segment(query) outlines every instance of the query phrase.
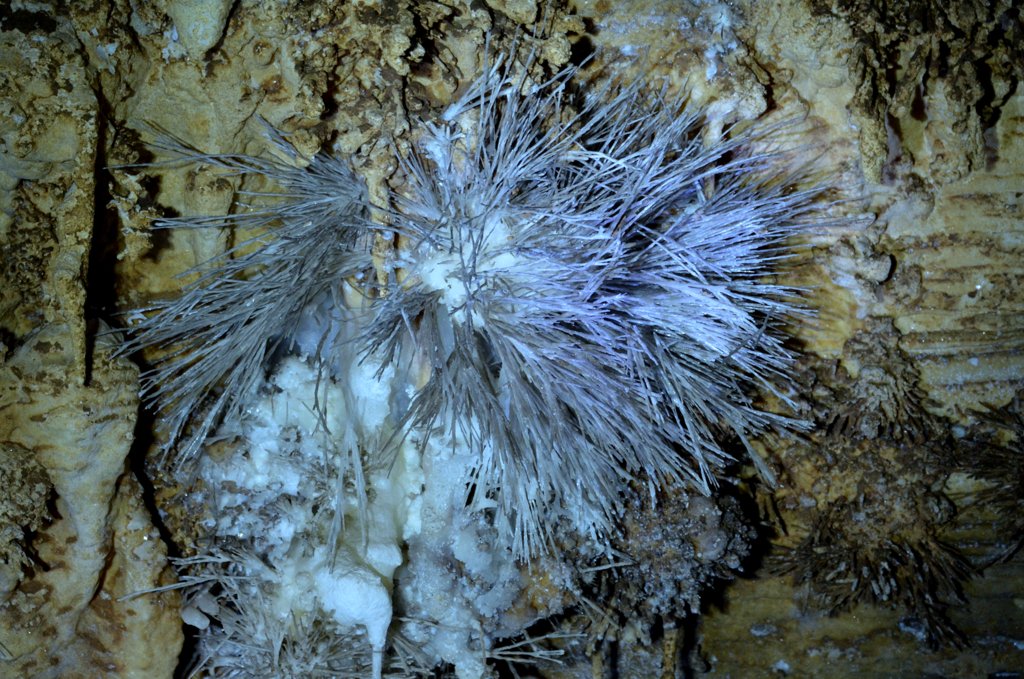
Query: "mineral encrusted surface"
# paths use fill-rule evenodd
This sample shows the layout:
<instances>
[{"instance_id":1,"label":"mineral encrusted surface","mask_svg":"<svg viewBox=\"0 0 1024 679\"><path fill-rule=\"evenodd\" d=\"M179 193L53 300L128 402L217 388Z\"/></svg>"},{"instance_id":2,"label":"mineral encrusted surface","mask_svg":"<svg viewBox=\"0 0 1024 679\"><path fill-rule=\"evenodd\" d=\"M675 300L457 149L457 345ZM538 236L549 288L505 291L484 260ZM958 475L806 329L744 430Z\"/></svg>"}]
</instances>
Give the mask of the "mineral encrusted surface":
<instances>
[{"instance_id":1,"label":"mineral encrusted surface","mask_svg":"<svg viewBox=\"0 0 1024 679\"><path fill-rule=\"evenodd\" d=\"M792 283L806 286L814 319L793 328L801 356L791 384L812 427L805 437L755 442L779 481L774 490L741 468L718 498L667 498L674 520L661 524L642 501L622 532L622 572L557 577L534 568L526 591L554 612L547 627L588 637L558 664L540 664L544 676L815 676L874 675L983 676L1024 667L1021 538L1020 470L1021 394L1024 389L1024 103L1021 11L1010 2L693 2L397 2L381 3L92 0L88 2L14 2L0 9L0 484L0 675L16 677L172 677L184 636L177 592L130 596L174 581L166 553L192 554L198 527L181 509L182 487L145 462L152 422L136 398L138 370L128 358L111 359L109 327L127 323L118 313L182 288L178 274L237 243L239 233L150 231L154 216L224 213L237 200L238 182L191 166L136 170L118 165L149 161L144 130L163 129L207 152L261 152L259 117L287 132L302 151L348 154L379 204L396 176L394 148L408 149L411 121L435 117L478 72L483 50L526 44L550 70L588 58L587 77L643 77L686 89L720 133L736 122L795 120L797 157L833 188L828 225L810 235ZM713 589L698 592L685 574L696 574Z\"/></svg>"}]
</instances>

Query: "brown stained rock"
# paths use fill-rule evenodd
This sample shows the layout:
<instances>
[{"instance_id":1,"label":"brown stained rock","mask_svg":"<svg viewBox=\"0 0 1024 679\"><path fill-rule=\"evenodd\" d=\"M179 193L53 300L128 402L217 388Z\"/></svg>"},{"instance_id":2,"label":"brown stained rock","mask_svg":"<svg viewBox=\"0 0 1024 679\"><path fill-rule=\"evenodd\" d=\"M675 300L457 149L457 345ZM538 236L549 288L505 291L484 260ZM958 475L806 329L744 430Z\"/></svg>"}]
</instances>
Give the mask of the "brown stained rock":
<instances>
[{"instance_id":1,"label":"brown stained rock","mask_svg":"<svg viewBox=\"0 0 1024 679\"><path fill-rule=\"evenodd\" d=\"M0 327L15 346L35 328L45 324L61 325L65 331L55 333L46 353L69 358L67 379L85 380L86 339L84 309L86 292L83 282L92 233L97 103L86 78L82 63L64 36L28 35L14 31L0 32L0 133L5 151L0 157L0 244Z\"/></svg>"},{"instance_id":2,"label":"brown stained rock","mask_svg":"<svg viewBox=\"0 0 1024 679\"><path fill-rule=\"evenodd\" d=\"M97 635L88 621L100 602L122 594L129 581L113 579L109 566L118 560L111 538L128 515L111 511L117 481L125 472L137 408L137 370L128 362L112 363L86 322L86 298L93 238L98 104L72 33L64 23L41 19L29 28L0 32L0 111L0 135L5 149L0 162L4 216L0 228L3 266L0 270L2 349L0 357L0 440L5 469L16 479L35 479L34 483L5 488L5 504L36 496L42 503L14 520L6 510L3 516L21 528L26 557L17 572L5 571L5 590L0 607L0 638L5 656L0 672L5 676L60 677L104 675L114 667L133 668L133 657L147 655L138 645L152 645L154 638L164 638L164 653L175 654L180 641L180 623L170 596L150 624L127 635ZM135 575L130 586L154 587L167 564L162 546L131 568ZM108 625L129 627L129 606L110 606L103 615ZM135 512L133 530L153 531L149 516ZM111 262L93 261L93 267L111 266ZM134 605L140 613L152 604Z\"/></svg>"},{"instance_id":3,"label":"brown stained rock","mask_svg":"<svg viewBox=\"0 0 1024 679\"><path fill-rule=\"evenodd\" d=\"M111 511L111 547L106 570L102 573L101 588L81 616L76 629L83 642L83 651L93 667L108 668L119 677L143 679L172 676L178 663L176 652L183 643L179 595L177 591L132 596L154 587L174 583L175 577L167 565L167 549L158 532L154 528L148 511L141 501L142 488L132 474L121 476Z\"/></svg>"},{"instance_id":4,"label":"brown stained rock","mask_svg":"<svg viewBox=\"0 0 1024 679\"><path fill-rule=\"evenodd\" d=\"M487 0L487 3L490 8L508 17L514 21L521 24L530 25L536 20L538 8L536 0Z\"/></svg>"},{"instance_id":5,"label":"brown stained rock","mask_svg":"<svg viewBox=\"0 0 1024 679\"><path fill-rule=\"evenodd\" d=\"M951 611L951 618L974 643L968 652L951 646L930 652L922 647L919 627L896 611L863 604L839 616L803 610L796 603L803 593L787 578L764 576L757 579L737 581L730 589L727 606L710 610L702 620L700 638L694 653L695 676L720 677L888 677L905 676L982 677L1001 671L1012 673L1020 667L1019 651L1013 644L1019 633L1019 598L1013 583L1019 583L1024 575L1020 560L994 568L989 577L974 580L964 589L969 604Z\"/></svg>"},{"instance_id":6,"label":"brown stained rock","mask_svg":"<svg viewBox=\"0 0 1024 679\"><path fill-rule=\"evenodd\" d=\"M904 335L900 347L917 360L923 386L940 405L942 413L958 418L983 409L984 404L1003 405L1011 399L1024 377L1024 323L1014 310L1021 306L1024 276L1024 211L1020 198L1024 175L1024 92L1019 85L1007 100L994 127L987 131L992 161L957 181L933 180L929 168L936 158L926 153L917 153L914 168L907 168L906 192L890 207L883 246L894 254L900 268L914 283L913 287L893 290L901 304L894 312L896 326Z\"/></svg>"},{"instance_id":7,"label":"brown stained rock","mask_svg":"<svg viewBox=\"0 0 1024 679\"><path fill-rule=\"evenodd\" d=\"M138 402L135 390L137 371L129 363L112 363L102 354L93 363L90 385L84 386L69 378L67 357L40 352L43 345L59 344L67 329L45 325L0 368L0 439L30 451L49 477L54 494L49 524L33 536L34 564L0 608L5 636L1 641L14 659L8 667L27 676L91 676L109 666L130 670L158 637L169 654L180 641L180 622L174 595L126 605L115 605L114 599L136 589L147 589L163 584L167 555L161 543L147 550L132 545L157 539L149 516L141 511L138 485L123 479L120 496L116 491L118 479L124 476ZM104 632L103 627L127 629L140 613L150 618L148 626L117 634Z\"/></svg>"},{"instance_id":8,"label":"brown stained rock","mask_svg":"<svg viewBox=\"0 0 1024 679\"><path fill-rule=\"evenodd\" d=\"M34 538L50 520L47 504L52 498L53 488L45 468L40 464L31 451L7 441L0 450L0 487L5 488L6 498L0 505L0 600L5 600L16 588L27 572L31 572L39 565L33 542Z\"/></svg>"},{"instance_id":9,"label":"brown stained rock","mask_svg":"<svg viewBox=\"0 0 1024 679\"><path fill-rule=\"evenodd\" d=\"M336 153L344 155L360 151L373 157L388 155L387 145L380 140L401 134L405 125L399 97L402 88L392 86L409 67L401 57L408 48L412 19L405 10L383 14L367 8L319 3L305 7L267 3L263 5L241 5L233 12L216 47L201 58L177 53L167 35L175 21L166 15L156 24L162 29L146 35L128 73L133 81L119 84L123 94L114 100L113 117L128 128L140 130L143 141L153 141L145 126L160 128L205 152L267 153L260 118L289 134L302 152L312 155L329 139L336 139ZM160 175L159 192L147 196L138 190L137 171L117 173L112 192L121 199L123 213L139 209L139 201L157 200L164 214L169 209L185 215L226 212L238 198L237 189L260 190L261 186L239 187L237 180L226 182L194 166L147 172ZM155 252L125 253L122 287L129 292L129 302L138 303L138 295L168 294L181 287L172 277L224 250L230 236L214 229L174 235ZM370 173L369 185L379 191L382 175ZM116 152L131 161L131 146L123 145ZM132 221L141 231L145 218ZM124 21L135 21L130 12Z\"/></svg>"},{"instance_id":10,"label":"brown stained rock","mask_svg":"<svg viewBox=\"0 0 1024 679\"><path fill-rule=\"evenodd\" d=\"M671 4L650 0L624 3L592 2L574 3L579 16L590 22L593 42L599 48L596 64L613 72L625 72L628 78L644 78L656 89L666 80L676 91L684 92L690 102L705 109L713 136L725 125L754 119L766 110L768 94L764 82L758 81L763 72L746 66L751 51L737 32L742 27L741 14L735 7L717 3L691 3Z\"/></svg>"},{"instance_id":11,"label":"brown stained rock","mask_svg":"<svg viewBox=\"0 0 1024 679\"><path fill-rule=\"evenodd\" d=\"M855 95L844 100L858 134L865 177L874 183L880 181L895 158L919 146L921 135L908 135L902 126L912 119L929 121L951 153L943 152L943 166L929 173L935 178L956 178L984 164L984 132L1007 95L1007 87L998 85L1020 78L1019 18L1010 2L979 2L939 3L926 0L903 0L893 3L810 0L789 5L777 14L801 18L797 22L816 24L818 39L828 43L827 53L843 60ZM943 99L951 104L943 108Z\"/></svg>"}]
</instances>

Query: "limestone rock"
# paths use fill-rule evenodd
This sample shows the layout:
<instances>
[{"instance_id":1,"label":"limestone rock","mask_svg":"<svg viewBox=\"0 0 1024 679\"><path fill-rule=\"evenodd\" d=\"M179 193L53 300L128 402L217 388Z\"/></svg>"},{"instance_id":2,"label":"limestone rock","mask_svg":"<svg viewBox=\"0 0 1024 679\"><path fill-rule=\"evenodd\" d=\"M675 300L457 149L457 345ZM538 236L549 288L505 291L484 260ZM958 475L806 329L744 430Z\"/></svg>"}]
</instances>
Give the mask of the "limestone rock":
<instances>
[{"instance_id":1,"label":"limestone rock","mask_svg":"<svg viewBox=\"0 0 1024 679\"><path fill-rule=\"evenodd\" d=\"M974 646L929 650L914 598L942 590L928 585L889 599L867 595L827 613L813 602L837 603L832 586L850 571L814 565L794 580L753 564L747 578L721 588L729 606L700 618L650 620L594 631L586 653L543 668L551 676L654 675L782 675L926 673L968 677L1019 667L1021 558L992 565L985 556L1020 539L1020 503L986 504L1019 469L1020 437L985 420L1018 416L1024 375L1022 305L1024 30L1013 2L913 0L688 2L579 0L569 5L510 0L372 3L95 0L64 5L20 2L0 11L0 478L11 493L0 514L0 645L0 675L171 677L182 638L176 593L121 598L169 582L165 549L126 458L144 453L145 435L135 442L137 372L126 360L111 361L98 321L181 289L178 275L246 237L210 229L170 234L149 228L158 215L225 213L248 191L267 188L186 166L118 167L153 160L145 146L154 129L164 129L204 152L266 153L262 120L288 133L302 151L350 155L378 205L401 176L394 152L407 150L415 121L437 117L483 66L486 56L515 44L536 53L547 72L593 57L582 78L637 78L687 92L712 120L709 136L726 134L730 125L792 120L796 157L832 186L836 204L822 208L829 225L810 235L792 282L806 287L815 318L794 328L803 358L787 383L815 427L804 439L755 442L782 482L772 490L737 468L736 492L776 535L749 539L757 558L788 550L807 556L819 548L860 557L852 543L946 550L985 570L985 578L955 577L967 604L945 591L944 615ZM182 510L181 489L154 465L147 468L173 541L189 554L202 523ZM537 571L531 592L572 580ZM673 567L653 560L620 576L652 575ZM544 598L555 609L570 597L561 590ZM995 526L1010 526L1014 535L997 537ZM634 668L615 658L643 658Z\"/></svg>"},{"instance_id":2,"label":"limestone rock","mask_svg":"<svg viewBox=\"0 0 1024 679\"><path fill-rule=\"evenodd\" d=\"M11 485L4 489L3 530L21 552L4 567L0 625L3 676L90 677L125 671L125 676L169 675L182 640L173 594L140 603L117 603L115 599L135 587L145 589L160 585L167 569L165 548L157 541L150 517L137 506L141 496L126 469L137 410L137 369L126 361L112 362L95 327L88 327L92 275L113 264L93 258L99 106L71 30L61 22L39 16L36 28L0 32L0 92L3 199L0 328L0 465ZM123 553L145 533L155 546L141 558ZM154 660L151 651L157 638L164 652ZM119 508L125 502L136 502L135 511ZM115 567L126 557L131 565ZM149 623L137 628L135 618Z\"/></svg>"}]
</instances>

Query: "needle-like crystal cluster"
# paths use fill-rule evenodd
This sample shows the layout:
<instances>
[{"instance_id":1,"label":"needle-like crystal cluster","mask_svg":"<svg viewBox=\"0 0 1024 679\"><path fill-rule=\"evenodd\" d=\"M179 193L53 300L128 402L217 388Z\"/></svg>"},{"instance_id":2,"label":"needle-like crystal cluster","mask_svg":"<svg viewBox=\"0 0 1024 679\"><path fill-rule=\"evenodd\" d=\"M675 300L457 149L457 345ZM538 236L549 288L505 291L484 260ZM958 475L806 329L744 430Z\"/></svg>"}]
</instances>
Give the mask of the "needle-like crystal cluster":
<instances>
[{"instance_id":1,"label":"needle-like crystal cluster","mask_svg":"<svg viewBox=\"0 0 1024 679\"><path fill-rule=\"evenodd\" d=\"M364 627L375 677L389 667L390 597L405 546L427 565L407 564L399 590L432 631L405 630L420 640L426 664L451 661L467 677L485 665L471 648L474 630L518 634L502 625L445 618L431 601L499 616L519 589L514 562L547 553L562 534L604 547L640 488L708 493L735 449L753 452L748 439L789 421L757 406L758 393L788 401L779 384L791 359L777 329L799 309L797 292L773 280L818 192L791 190L792 174L776 171L766 132L712 134L700 110L643 83L577 89L572 68L541 83L527 75L539 67L510 57L493 64L440 118L422 123L399 167L389 205L373 205L346 161L323 154L308 160L272 131L272 161L239 154L205 154L163 135L157 145L180 162L200 162L244 182L270 182L277 190L247 190L232 215L168 218L160 227L232 227L245 240L205 265L179 298L150 306L122 351L150 350L156 365L144 375L144 391L161 409L166 441L179 463L189 461L215 427L245 440L232 457L189 466L210 487L210 553L184 565L193 586L191 614L201 632L202 665L225 674L252 666L286 677L297 667L339 669L338 653L356 643L346 630ZM441 564L454 559L489 584L487 605L471 606L463 579L447 578ZM320 474L336 488L333 502L306 482ZM277 393L290 404L267 409Z\"/></svg>"},{"instance_id":2,"label":"needle-like crystal cluster","mask_svg":"<svg viewBox=\"0 0 1024 679\"><path fill-rule=\"evenodd\" d=\"M148 317L135 328L134 337L122 347L122 354L153 346L163 350L156 367L143 373L143 393L160 409L165 441L178 447L178 463L192 459L211 430L223 421L238 422L246 404L263 384L274 353L296 341L312 341L317 357L338 330L345 280L362 276L371 268L364 219L367 193L346 162L321 154L304 163L296 148L276 132L267 130L276 157L267 159L238 154L203 154L162 133L154 147L171 155L169 163L192 162L206 164L230 177L265 177L277 185L277 191L243 191L241 210L227 215L167 218L156 222L155 228L231 228L250 236L221 255L196 268L197 277L177 299L159 301L141 310ZM315 316L316 337L299 336Z\"/></svg>"},{"instance_id":3,"label":"needle-like crystal cluster","mask_svg":"<svg viewBox=\"0 0 1024 679\"><path fill-rule=\"evenodd\" d=\"M423 123L410 155L399 159L405 177L385 211L389 224L372 223L366 194L344 163L321 154L302 167L293 147L272 134L280 160L196 153L191 157L234 175L264 175L281 189L247 198L260 206L223 217L167 219L165 226L254 228L261 234L215 259L179 299L154 305L127 348L160 346L169 352L146 377L146 391L165 407L172 442L197 421L183 447L191 452L218 421L237 419L245 402L263 382L276 349L297 343L317 358L343 343L398 375L391 421L423 442L439 434L472 450L476 460L465 490L470 508L493 511L493 522L518 557L527 558L549 548L555 525L566 524L581 534L601 535L613 529L624 487L635 480L651 485L681 483L707 494L717 470L732 459L722 444L728 438L748 447L750 437L786 421L756 406L754 391L780 392L773 387L790 360L776 329L794 310L795 291L771 281L772 272L787 255L785 243L808 210L815 192L791 191L786 174L772 173L772 156L749 150L765 137L739 133L711 139L701 113L663 91L650 93L643 82L576 94L571 68L538 85L513 58L494 64L439 120ZM362 286L370 307L365 325L342 331L347 316L342 286ZM371 241L391 234L396 247L379 276L369 276ZM334 356L332 369L347 370Z\"/></svg>"},{"instance_id":4,"label":"needle-like crystal cluster","mask_svg":"<svg viewBox=\"0 0 1024 679\"><path fill-rule=\"evenodd\" d=\"M403 163L408 183L396 197L393 224L402 241L393 263L406 275L381 298L364 349L413 371L418 364L429 376L413 397L406 418L420 432L441 431L465 441L479 457L470 491L475 508L496 507L496 524L506 527L514 552L525 556L544 550L558 521L567 520L579 531L601 533L612 526L624 484L637 477L654 484L682 481L707 494L716 469L731 458L721 445L723 435L742 442L782 421L752 403L750 386L769 389L791 359L774 330L793 310L794 292L767 279L784 255L782 247L808 205L810 194L788 191L785 180L768 173L770 157L747 151L752 135L708 143L701 113L662 93L647 93L644 83L606 88L580 100L572 96L568 71L539 86L498 64L438 121L425 125L414 154Z\"/></svg>"}]
</instances>

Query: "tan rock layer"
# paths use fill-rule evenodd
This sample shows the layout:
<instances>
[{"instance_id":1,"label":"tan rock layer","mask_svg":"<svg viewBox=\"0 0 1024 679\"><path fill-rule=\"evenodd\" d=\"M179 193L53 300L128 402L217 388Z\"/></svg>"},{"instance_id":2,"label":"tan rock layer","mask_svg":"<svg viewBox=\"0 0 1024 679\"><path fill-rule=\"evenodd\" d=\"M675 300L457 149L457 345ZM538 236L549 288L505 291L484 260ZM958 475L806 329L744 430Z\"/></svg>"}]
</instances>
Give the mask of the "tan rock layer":
<instances>
[{"instance_id":1,"label":"tan rock layer","mask_svg":"<svg viewBox=\"0 0 1024 679\"><path fill-rule=\"evenodd\" d=\"M26 555L0 592L0 675L12 677L170 676L182 641L174 594L128 602L117 601L121 595L162 584L167 573L166 551L141 503L141 492L126 467L137 409L137 369L127 361L112 362L86 321L87 279L94 226L98 107L75 36L64 22L38 17L39 29L0 32L0 136L3 140L0 179L4 185L0 241L2 249L0 323L0 452L5 466L44 470L36 483L9 487L0 501L14 507L33 499L40 483L47 487L42 507L21 516L0 513L14 524Z\"/></svg>"}]
</instances>

